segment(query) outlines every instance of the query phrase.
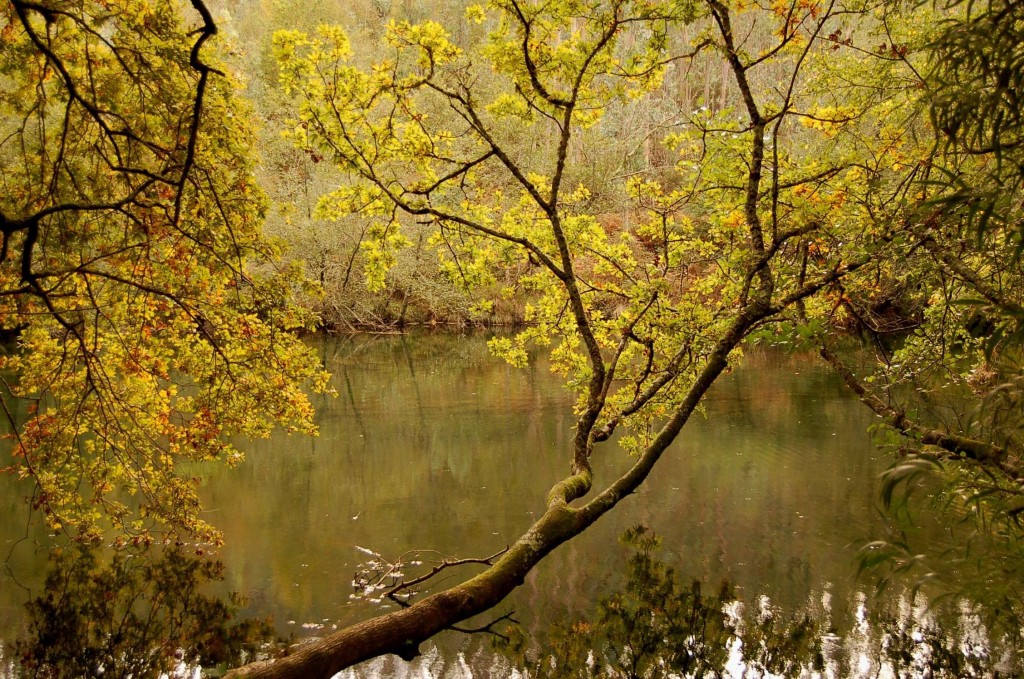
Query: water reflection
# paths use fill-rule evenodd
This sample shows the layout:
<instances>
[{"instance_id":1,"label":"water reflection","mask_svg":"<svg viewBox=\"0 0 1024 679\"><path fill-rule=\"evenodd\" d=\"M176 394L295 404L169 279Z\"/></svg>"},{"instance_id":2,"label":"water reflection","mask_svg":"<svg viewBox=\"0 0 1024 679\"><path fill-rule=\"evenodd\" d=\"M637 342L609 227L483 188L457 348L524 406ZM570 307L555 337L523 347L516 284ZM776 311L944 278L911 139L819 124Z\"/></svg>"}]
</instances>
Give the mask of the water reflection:
<instances>
[{"instance_id":1,"label":"water reflection","mask_svg":"<svg viewBox=\"0 0 1024 679\"><path fill-rule=\"evenodd\" d=\"M55 677L104 677L191 676L201 667L233 667L252 657L272 639L273 629L267 620L252 619L236 620L236 613L242 602L233 596L221 598L208 594L206 585L223 579L224 565L219 561L189 554L177 549L159 549L138 553L104 550L75 545L50 551L43 591L28 602L25 634L6 648L7 675L12 676Z\"/></svg>"},{"instance_id":2,"label":"water reflection","mask_svg":"<svg viewBox=\"0 0 1024 679\"><path fill-rule=\"evenodd\" d=\"M430 335L327 339L318 346L339 397L319 402L319 439L278 435L268 441L244 444L248 460L236 469L200 466L207 519L225 531L223 581L209 583L219 597L240 591L248 600L239 615L273 619L277 636L314 636L373 615L388 603L351 598L353 573L366 558L359 546L393 559L411 549L431 549L452 557L486 557L522 533L543 506L547 489L566 472L573 422L570 396L540 359L521 371L489 357L485 336ZM694 418L642 489L588 531L550 555L496 614L513 611L529 637L546 638L550 619L580 620L601 597L621 587L629 556L616 546L619 534L641 521L662 537L663 556L677 571L701 581L704 602L718 595L718 582L728 580L731 594L752 611L763 594L786 621L829 598L827 628L815 628L827 659L829 630L856 630L861 623L853 544L881 533L884 526L877 513L877 478L891 460L873 446L866 431L874 420L814 356L753 352L710 393L703 416ZM390 657L374 661L346 676L508 676L514 669L482 643L451 633L410 667ZM0 541L6 549L27 535L6 561L21 583L40 592L50 538L37 527L26 528L25 488L0 477ZM11 639L25 630L24 591L0 570L0 638ZM595 479L608 480L631 462L610 443L595 453ZM875 676L846 672L835 676Z\"/></svg>"},{"instance_id":3,"label":"water reflection","mask_svg":"<svg viewBox=\"0 0 1024 679\"><path fill-rule=\"evenodd\" d=\"M672 677L911 677L951 678L1018 675L1022 667L1003 640L989 640L979 620L957 611L911 609L906 598L896 600L896 606L882 604L868 616L861 596L857 620L848 628L835 627L829 598L789 614L764 597L744 602L727 582L710 590L700 579L686 580L660 555L660 540L642 525L625 532L623 542L631 548L624 587L600 599L594 611L585 616L553 623L540 639L531 639L514 627L494 646L518 668L538 679L566 679L578 677L605 677L658 679Z\"/></svg>"}]
</instances>

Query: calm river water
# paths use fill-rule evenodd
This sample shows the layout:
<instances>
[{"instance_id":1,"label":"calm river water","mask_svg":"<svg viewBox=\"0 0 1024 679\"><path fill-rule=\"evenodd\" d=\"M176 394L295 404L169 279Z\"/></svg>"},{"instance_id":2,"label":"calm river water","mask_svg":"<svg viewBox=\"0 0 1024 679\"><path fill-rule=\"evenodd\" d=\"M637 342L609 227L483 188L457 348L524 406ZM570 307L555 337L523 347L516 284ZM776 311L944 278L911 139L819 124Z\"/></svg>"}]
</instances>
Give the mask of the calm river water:
<instances>
[{"instance_id":1,"label":"calm river water","mask_svg":"<svg viewBox=\"0 0 1024 679\"><path fill-rule=\"evenodd\" d=\"M318 402L320 436L314 439L282 435L249 445L246 463L233 470L215 466L202 470L208 519L224 531L226 546L219 552L228 568L221 588L247 597L246 615L271 616L280 634L300 637L321 634L369 615L373 604L351 600L353 571L366 557L359 547L394 557L409 549L430 549L457 557L488 556L516 538L542 509L549 486L566 472L573 421L569 395L541 361L519 371L488 355L483 336L421 335L336 338L318 344L339 396ZM621 585L626 552L616 539L628 527L642 522L664 538L664 554L682 574L715 583L728 578L747 602L763 596L789 612L829 600L834 617L851 619L867 585L856 583L853 544L878 532L877 479L890 460L871 444L867 431L872 419L814 356L753 352L711 392L704 416L694 418L642 489L584 535L550 555L505 605L530 633L541 633L550 621L587 612L602 594ZM0 637L10 640L24 625L25 588L39 588L48 548L45 536L26 524L24 489L0 478L0 530L9 569L0 574ZM498 675L485 645L452 633L411 668L396 660L383 660L361 670L361 674L458 676L475 667L476 676ZM609 446L595 462L598 485L629 463L620 451Z\"/></svg>"}]
</instances>

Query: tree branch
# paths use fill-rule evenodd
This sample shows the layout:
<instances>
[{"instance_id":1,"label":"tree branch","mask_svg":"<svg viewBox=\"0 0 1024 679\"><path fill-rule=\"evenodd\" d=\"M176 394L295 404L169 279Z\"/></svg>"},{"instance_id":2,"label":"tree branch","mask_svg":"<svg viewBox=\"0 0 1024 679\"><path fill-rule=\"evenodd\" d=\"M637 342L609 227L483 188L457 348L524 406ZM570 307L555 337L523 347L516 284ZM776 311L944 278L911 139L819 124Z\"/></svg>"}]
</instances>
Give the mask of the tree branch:
<instances>
[{"instance_id":1,"label":"tree branch","mask_svg":"<svg viewBox=\"0 0 1024 679\"><path fill-rule=\"evenodd\" d=\"M1006 450L986 442L925 427L913 421L904 413L888 405L865 387L843 361L824 343L819 352L823 359L830 364L850 390L854 392L863 403L898 431L927 445L933 445L954 456L961 456L977 462L995 467L1016 478L1020 473L1020 469L1008 460L1008 455Z\"/></svg>"}]
</instances>

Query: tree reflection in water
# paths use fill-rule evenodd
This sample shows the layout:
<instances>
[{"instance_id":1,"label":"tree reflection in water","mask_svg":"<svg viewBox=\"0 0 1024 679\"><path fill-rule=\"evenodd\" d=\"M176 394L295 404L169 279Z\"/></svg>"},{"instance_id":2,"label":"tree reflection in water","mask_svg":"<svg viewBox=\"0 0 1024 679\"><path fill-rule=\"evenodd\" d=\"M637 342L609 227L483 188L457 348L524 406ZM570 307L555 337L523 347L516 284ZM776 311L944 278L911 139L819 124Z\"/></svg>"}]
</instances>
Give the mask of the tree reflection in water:
<instances>
[{"instance_id":1,"label":"tree reflection in water","mask_svg":"<svg viewBox=\"0 0 1024 679\"><path fill-rule=\"evenodd\" d=\"M746 606L727 582L710 593L698 579L688 582L657 555L660 540L643 525L627 531L621 540L631 548L624 588L600 600L592 617L553 623L539 653L520 628L511 627L495 644L498 650L531 677L557 679L581 677L651 678L784 677L819 676L848 677L920 677L941 678L1020 676L1021 666L1015 646L1020 639L989 640L980 621L960 611L916 610L904 600L901 611L878 612L856 618L847 630L837 630L829 617L828 603L797 615L786 615L763 598Z\"/></svg>"},{"instance_id":2,"label":"tree reflection in water","mask_svg":"<svg viewBox=\"0 0 1024 679\"><path fill-rule=\"evenodd\" d=\"M249 658L271 638L273 630L268 620L234 620L235 613L242 602L233 594L227 601L202 593L206 583L223 579L223 563L169 548L134 554L123 551L111 553L77 545L52 551L43 593L28 602L29 627L27 636L13 645L22 675L38 677L145 677L171 674L191 676L195 667L234 666Z\"/></svg>"},{"instance_id":3,"label":"tree reflection in water","mask_svg":"<svg viewBox=\"0 0 1024 679\"><path fill-rule=\"evenodd\" d=\"M659 555L660 538L641 525L626 532L621 539L630 549L624 588L600 600L592 616L553 624L543 640L531 640L518 628L510 628L497 645L500 652L530 677L705 678L830 676L835 677L984 677L1021 676L1015 639L987 639L983 623L957 610L950 616L917 610L904 601L903 610L871 613L839 629L831 619L827 602L794 616L785 614L765 599L744 602L727 582L710 589L698 580L687 580ZM203 593L204 585L223 578L223 563L171 548L133 555L74 546L52 551L44 592L29 603L29 634L13 646L22 677L110 677L195 676L200 665L215 674L267 648L274 632L268 620L234 620L240 601L234 596L225 601Z\"/></svg>"}]
</instances>

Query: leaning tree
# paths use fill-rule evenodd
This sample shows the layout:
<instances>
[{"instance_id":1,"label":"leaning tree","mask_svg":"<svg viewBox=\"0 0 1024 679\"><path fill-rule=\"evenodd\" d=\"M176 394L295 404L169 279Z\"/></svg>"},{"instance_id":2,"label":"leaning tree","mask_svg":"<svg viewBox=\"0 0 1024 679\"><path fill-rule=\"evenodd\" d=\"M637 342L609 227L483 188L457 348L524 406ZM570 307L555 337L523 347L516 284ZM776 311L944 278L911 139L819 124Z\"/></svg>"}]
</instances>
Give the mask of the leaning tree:
<instances>
[{"instance_id":1,"label":"leaning tree","mask_svg":"<svg viewBox=\"0 0 1024 679\"><path fill-rule=\"evenodd\" d=\"M671 2L632 0L535 2L495 0L466 14L490 30L486 42L473 48L457 46L440 24L392 22L385 36L388 58L364 68L357 65L343 30L324 26L314 35L282 30L274 36L282 86L298 102L292 134L298 147L334 163L348 181L320 200L320 218L364 218L368 285L381 285L410 224L431 225L443 265L454 280L472 289L489 286L511 267L523 272L502 294L528 299L531 325L514 337L492 340L493 351L521 365L534 347L548 347L554 367L577 394L575 432L564 448L568 474L551 487L542 514L514 543L492 558L464 560L483 569L460 584L428 595L431 578L454 564L374 582L400 609L326 636L275 662L254 664L237 671L250 676L325 676L385 652L413 658L421 641L502 601L550 551L577 536L639 487L749 339L815 337L844 309L844 300L869 291L927 239L918 227L928 219L916 181L927 164L929 149L912 132L927 123L914 108L921 82L915 63L922 38L904 24L883 21L865 5L803 0L733 7L714 0ZM731 76L725 104L680 100L679 123L667 142L678 160L670 173L623 167L625 204L617 214L596 213L579 167L585 146L601 142L605 112L625 101L665 90L666 74L704 59L721 60ZM632 455L634 464L618 478L595 478L593 456L622 454ZM697 27L690 45L678 39L683 25Z\"/></svg>"}]
</instances>

